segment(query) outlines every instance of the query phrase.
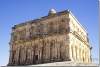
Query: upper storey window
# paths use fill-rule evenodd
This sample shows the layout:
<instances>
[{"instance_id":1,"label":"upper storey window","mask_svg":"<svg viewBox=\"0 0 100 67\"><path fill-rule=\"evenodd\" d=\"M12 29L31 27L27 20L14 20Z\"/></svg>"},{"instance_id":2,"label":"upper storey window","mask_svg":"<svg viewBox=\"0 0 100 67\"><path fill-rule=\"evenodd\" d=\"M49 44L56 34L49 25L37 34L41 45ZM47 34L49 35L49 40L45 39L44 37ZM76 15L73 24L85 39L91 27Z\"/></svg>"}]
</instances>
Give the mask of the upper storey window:
<instances>
[{"instance_id":1,"label":"upper storey window","mask_svg":"<svg viewBox=\"0 0 100 67\"><path fill-rule=\"evenodd\" d=\"M64 19L62 19L59 24L59 32L62 33L66 32L66 27L67 29L66 25L68 24L66 24Z\"/></svg>"},{"instance_id":2,"label":"upper storey window","mask_svg":"<svg viewBox=\"0 0 100 67\"><path fill-rule=\"evenodd\" d=\"M40 23L37 27L37 36L39 37L43 37L44 34L45 36L44 29L45 28L44 24Z\"/></svg>"},{"instance_id":3,"label":"upper storey window","mask_svg":"<svg viewBox=\"0 0 100 67\"><path fill-rule=\"evenodd\" d=\"M61 22L65 22L65 19L62 19Z\"/></svg>"},{"instance_id":4,"label":"upper storey window","mask_svg":"<svg viewBox=\"0 0 100 67\"><path fill-rule=\"evenodd\" d=\"M12 36L13 40L14 41L21 40L25 40L26 32L26 30L24 28L23 30L14 32Z\"/></svg>"},{"instance_id":5,"label":"upper storey window","mask_svg":"<svg viewBox=\"0 0 100 67\"><path fill-rule=\"evenodd\" d=\"M15 41L17 40L17 35L14 31L14 33L12 33L11 37L12 39L10 40Z\"/></svg>"},{"instance_id":6,"label":"upper storey window","mask_svg":"<svg viewBox=\"0 0 100 67\"><path fill-rule=\"evenodd\" d=\"M19 31L19 40L25 40L26 30L21 30L23 31Z\"/></svg>"},{"instance_id":7,"label":"upper storey window","mask_svg":"<svg viewBox=\"0 0 100 67\"><path fill-rule=\"evenodd\" d=\"M31 29L31 37L33 38L42 37L46 35L47 35L47 24L43 23L39 23L37 24L32 26Z\"/></svg>"},{"instance_id":8,"label":"upper storey window","mask_svg":"<svg viewBox=\"0 0 100 67\"><path fill-rule=\"evenodd\" d=\"M54 26L53 22L50 22L49 25L48 34L52 34L54 31Z\"/></svg>"}]
</instances>

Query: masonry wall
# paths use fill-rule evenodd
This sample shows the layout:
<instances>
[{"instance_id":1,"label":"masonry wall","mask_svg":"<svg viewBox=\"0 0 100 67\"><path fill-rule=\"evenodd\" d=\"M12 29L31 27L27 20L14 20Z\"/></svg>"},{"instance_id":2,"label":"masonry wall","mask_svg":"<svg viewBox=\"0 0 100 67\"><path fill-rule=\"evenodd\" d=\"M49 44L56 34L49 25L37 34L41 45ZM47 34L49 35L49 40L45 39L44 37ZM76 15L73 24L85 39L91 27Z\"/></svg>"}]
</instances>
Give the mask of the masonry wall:
<instances>
[{"instance_id":1,"label":"masonry wall","mask_svg":"<svg viewBox=\"0 0 100 67\"><path fill-rule=\"evenodd\" d=\"M34 64L47 63L61 61L68 61L70 60L69 49L69 38L68 34L69 30L69 20L67 16L68 15L59 15L61 16L56 16L52 18L52 17L48 19L41 21L39 21L35 23L34 21L30 23L25 24L27 25L20 26L18 27L17 25L16 29L13 29L12 32L11 40L10 45L10 53L9 64L7 65L27 65Z\"/></svg>"},{"instance_id":2,"label":"masonry wall","mask_svg":"<svg viewBox=\"0 0 100 67\"><path fill-rule=\"evenodd\" d=\"M86 31L83 26L81 26L75 18L74 16L73 18L72 13L64 11L66 12L62 12L55 14L51 14L45 17L41 17L40 19L34 20L24 23L17 25L15 25L13 29L12 29L10 45L10 54L9 61L8 65L25 65L38 64L47 63L63 61L72 61L80 63L89 63L91 62L90 57L90 49L88 36Z\"/></svg>"},{"instance_id":3,"label":"masonry wall","mask_svg":"<svg viewBox=\"0 0 100 67\"><path fill-rule=\"evenodd\" d=\"M81 23L78 23L77 19L70 14L69 13L70 23L69 22L70 30L69 36L70 40L70 56L73 61L80 63L91 63L90 56L90 47L87 33L85 29L84 29L82 25L79 24Z\"/></svg>"}]
</instances>

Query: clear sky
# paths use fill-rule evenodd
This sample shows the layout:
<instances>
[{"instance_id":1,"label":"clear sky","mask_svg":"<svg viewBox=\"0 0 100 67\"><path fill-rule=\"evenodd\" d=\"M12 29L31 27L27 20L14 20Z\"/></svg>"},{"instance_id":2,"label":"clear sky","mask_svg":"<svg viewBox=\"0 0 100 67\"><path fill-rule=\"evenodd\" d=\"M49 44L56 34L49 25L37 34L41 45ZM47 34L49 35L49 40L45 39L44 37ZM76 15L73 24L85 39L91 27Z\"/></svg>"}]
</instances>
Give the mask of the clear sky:
<instances>
[{"instance_id":1,"label":"clear sky","mask_svg":"<svg viewBox=\"0 0 100 67\"><path fill-rule=\"evenodd\" d=\"M8 44L10 40L11 28L13 26L16 24L23 23L21 22L27 21L29 20L38 18L44 16L48 14L49 9L53 8L57 10L58 12L61 11L68 9L72 11L72 12L75 16L86 29L87 30L89 34L90 42L93 48L91 54L92 52L92 57L95 59L92 59L96 62L94 63L98 63L98 60L97 60L99 56L98 57L99 53L98 54L99 50L99 42L98 42L99 37L98 26L99 25L98 21L99 23L98 19L99 21L98 14L98 1L96 0L0 0L0 44L1 42L0 47L0 65L7 65L9 57L9 44Z\"/></svg>"}]
</instances>

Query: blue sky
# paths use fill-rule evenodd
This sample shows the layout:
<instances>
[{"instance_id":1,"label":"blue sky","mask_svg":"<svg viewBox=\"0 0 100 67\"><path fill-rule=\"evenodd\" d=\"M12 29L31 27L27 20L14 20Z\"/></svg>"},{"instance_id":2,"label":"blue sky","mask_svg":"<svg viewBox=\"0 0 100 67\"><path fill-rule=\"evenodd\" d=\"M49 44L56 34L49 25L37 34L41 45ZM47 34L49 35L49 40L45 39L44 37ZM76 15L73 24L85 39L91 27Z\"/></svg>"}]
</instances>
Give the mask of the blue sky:
<instances>
[{"instance_id":1,"label":"blue sky","mask_svg":"<svg viewBox=\"0 0 100 67\"><path fill-rule=\"evenodd\" d=\"M99 25L98 20L99 20L98 15L98 1L96 0L0 0L0 44L1 42L0 47L0 65L7 65L9 57L9 44L8 44L10 40L11 28L13 26L16 24L23 23L21 22L27 21L29 20L38 18L44 16L48 14L49 9L53 8L57 10L58 12L64 10L68 9L72 11L72 12L75 16L86 29L87 30L89 34L90 42L93 48L91 54L92 52L92 57L96 59L94 59L96 64L99 61L95 61L97 60L99 56L98 57L99 53L98 54L99 50L99 34L98 30L99 26L97 25Z\"/></svg>"}]
</instances>

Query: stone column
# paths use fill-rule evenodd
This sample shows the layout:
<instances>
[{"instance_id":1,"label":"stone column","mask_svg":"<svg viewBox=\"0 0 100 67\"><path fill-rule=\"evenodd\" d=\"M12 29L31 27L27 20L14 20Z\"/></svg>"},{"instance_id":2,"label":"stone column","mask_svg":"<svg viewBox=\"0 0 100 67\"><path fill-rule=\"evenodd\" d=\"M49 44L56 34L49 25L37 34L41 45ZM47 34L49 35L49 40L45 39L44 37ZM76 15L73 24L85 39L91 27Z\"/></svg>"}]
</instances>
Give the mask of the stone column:
<instances>
[{"instance_id":1,"label":"stone column","mask_svg":"<svg viewBox=\"0 0 100 67\"><path fill-rule=\"evenodd\" d=\"M77 46L75 46L75 49L76 61L78 60L77 57Z\"/></svg>"},{"instance_id":2,"label":"stone column","mask_svg":"<svg viewBox=\"0 0 100 67\"><path fill-rule=\"evenodd\" d=\"M41 63L42 61L41 62L42 58L42 41L39 39L38 43L39 41L38 50L39 53L38 54L38 63Z\"/></svg>"},{"instance_id":3,"label":"stone column","mask_svg":"<svg viewBox=\"0 0 100 67\"><path fill-rule=\"evenodd\" d=\"M79 59L81 63L81 48L79 46Z\"/></svg>"},{"instance_id":4,"label":"stone column","mask_svg":"<svg viewBox=\"0 0 100 67\"><path fill-rule=\"evenodd\" d=\"M60 46L58 40L56 40L57 44L56 42L57 54L57 61L59 61L60 57L60 51L59 50Z\"/></svg>"},{"instance_id":5,"label":"stone column","mask_svg":"<svg viewBox=\"0 0 100 67\"><path fill-rule=\"evenodd\" d=\"M15 64L18 65L19 63L19 50L20 50L17 46L15 57Z\"/></svg>"},{"instance_id":6,"label":"stone column","mask_svg":"<svg viewBox=\"0 0 100 67\"><path fill-rule=\"evenodd\" d=\"M71 59L73 62L74 60L74 55L73 51L74 53L73 46L74 45L70 45L71 49L70 48L71 53L70 51L71 55L70 53Z\"/></svg>"},{"instance_id":7,"label":"stone column","mask_svg":"<svg viewBox=\"0 0 100 67\"><path fill-rule=\"evenodd\" d=\"M54 53L54 42L55 41L51 40L50 49L50 57L51 61L53 61Z\"/></svg>"},{"instance_id":8,"label":"stone column","mask_svg":"<svg viewBox=\"0 0 100 67\"><path fill-rule=\"evenodd\" d=\"M35 44L33 40L32 45L32 62L34 65L35 61L35 56L34 58L35 54Z\"/></svg>"},{"instance_id":9,"label":"stone column","mask_svg":"<svg viewBox=\"0 0 100 67\"><path fill-rule=\"evenodd\" d=\"M33 51L32 53L33 49L32 51L32 45L30 45L30 64L34 63L32 62L33 58Z\"/></svg>"},{"instance_id":10,"label":"stone column","mask_svg":"<svg viewBox=\"0 0 100 67\"><path fill-rule=\"evenodd\" d=\"M56 62L57 58L57 42L55 38L54 42L54 46L55 44L54 49L54 54L55 52L54 56L54 59Z\"/></svg>"},{"instance_id":11,"label":"stone column","mask_svg":"<svg viewBox=\"0 0 100 67\"><path fill-rule=\"evenodd\" d=\"M74 56L72 57L74 57L74 61L76 61L76 55L75 44L73 47L73 52Z\"/></svg>"},{"instance_id":12,"label":"stone column","mask_svg":"<svg viewBox=\"0 0 100 67\"><path fill-rule=\"evenodd\" d=\"M77 59L79 63L80 61L80 56L79 51L80 51L78 46L77 51Z\"/></svg>"},{"instance_id":13,"label":"stone column","mask_svg":"<svg viewBox=\"0 0 100 67\"><path fill-rule=\"evenodd\" d=\"M11 48L10 51L9 61L8 65L11 65L13 61L12 62L13 57L13 53Z\"/></svg>"},{"instance_id":14,"label":"stone column","mask_svg":"<svg viewBox=\"0 0 100 67\"><path fill-rule=\"evenodd\" d=\"M46 53L46 58L45 56L46 62L49 62L50 60L50 46L49 39L46 39L45 41L46 43L46 47L45 45L46 49L45 47L46 51L45 49Z\"/></svg>"}]
</instances>

